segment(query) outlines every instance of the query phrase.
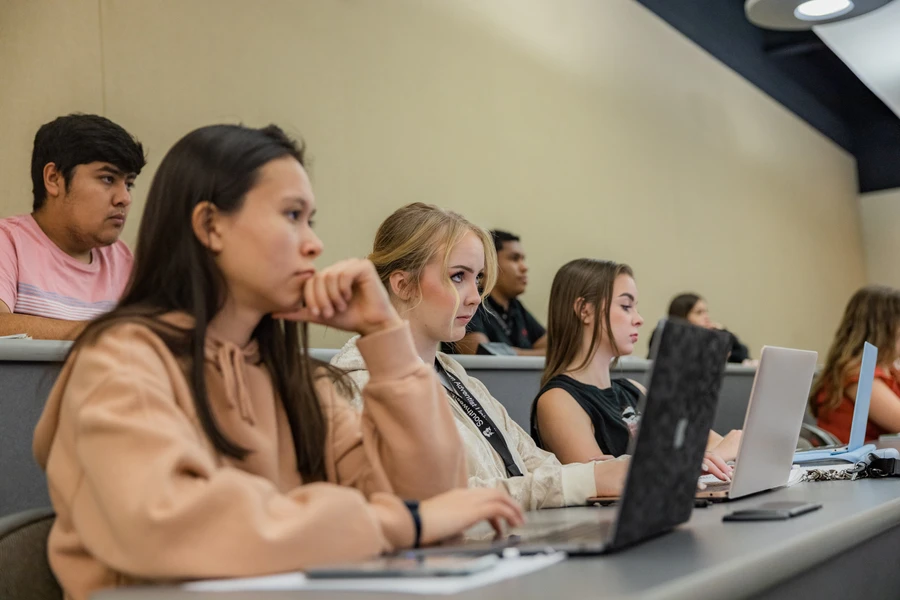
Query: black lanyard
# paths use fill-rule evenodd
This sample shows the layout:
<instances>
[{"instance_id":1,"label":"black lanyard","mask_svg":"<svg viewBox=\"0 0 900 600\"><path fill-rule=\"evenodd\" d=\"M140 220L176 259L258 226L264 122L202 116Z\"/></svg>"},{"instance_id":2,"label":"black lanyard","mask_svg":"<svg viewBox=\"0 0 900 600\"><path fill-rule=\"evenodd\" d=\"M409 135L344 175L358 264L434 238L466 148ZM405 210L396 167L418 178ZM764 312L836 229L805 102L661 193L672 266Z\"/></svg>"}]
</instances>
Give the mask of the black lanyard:
<instances>
[{"instance_id":1,"label":"black lanyard","mask_svg":"<svg viewBox=\"0 0 900 600\"><path fill-rule=\"evenodd\" d=\"M439 374L443 374L451 385L447 386L442 380L442 384L480 431L503 461L509 477L522 476L522 473L516 464L507 443L502 434L475 397L456 376L447 370L436 360L435 367Z\"/></svg>"},{"instance_id":2,"label":"black lanyard","mask_svg":"<svg viewBox=\"0 0 900 600\"><path fill-rule=\"evenodd\" d=\"M489 316L493 318L501 327L507 338L511 340L513 325L511 324L512 318L511 312L512 306L511 301L508 309L502 315L492 307L484 307Z\"/></svg>"}]
</instances>

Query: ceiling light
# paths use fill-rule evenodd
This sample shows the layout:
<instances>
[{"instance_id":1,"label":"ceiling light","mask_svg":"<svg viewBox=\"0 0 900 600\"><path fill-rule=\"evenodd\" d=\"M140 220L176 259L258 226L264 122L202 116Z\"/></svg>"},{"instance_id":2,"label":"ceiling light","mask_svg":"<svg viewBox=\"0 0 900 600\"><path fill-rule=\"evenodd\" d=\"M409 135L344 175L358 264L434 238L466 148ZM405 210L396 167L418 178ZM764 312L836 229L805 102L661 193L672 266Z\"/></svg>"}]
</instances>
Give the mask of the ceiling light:
<instances>
[{"instance_id":1,"label":"ceiling light","mask_svg":"<svg viewBox=\"0 0 900 600\"><path fill-rule=\"evenodd\" d=\"M891 2L891 0L745 0L745 12L750 22L765 29L782 30L809 30L816 26L853 18L872 12Z\"/></svg>"},{"instance_id":2,"label":"ceiling light","mask_svg":"<svg viewBox=\"0 0 900 600\"><path fill-rule=\"evenodd\" d=\"M810 21L816 21L835 18L843 15L853 10L855 4L850 0L809 0L797 6L793 14L799 19Z\"/></svg>"}]
</instances>

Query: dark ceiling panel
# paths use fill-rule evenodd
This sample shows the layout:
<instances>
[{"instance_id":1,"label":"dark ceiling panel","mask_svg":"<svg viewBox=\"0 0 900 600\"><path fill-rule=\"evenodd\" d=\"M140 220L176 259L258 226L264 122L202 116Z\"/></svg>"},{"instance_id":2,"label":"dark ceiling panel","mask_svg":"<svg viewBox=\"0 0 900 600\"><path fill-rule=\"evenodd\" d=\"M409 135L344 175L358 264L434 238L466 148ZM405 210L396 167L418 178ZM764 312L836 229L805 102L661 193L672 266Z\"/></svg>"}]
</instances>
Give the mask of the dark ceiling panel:
<instances>
[{"instance_id":1,"label":"dark ceiling panel","mask_svg":"<svg viewBox=\"0 0 900 600\"><path fill-rule=\"evenodd\" d=\"M811 31L781 32L763 30L750 23L745 17L742 0L637 0L701 47L855 156L858 164L860 192L900 187L900 119L856 77L854 73Z\"/></svg>"}]
</instances>

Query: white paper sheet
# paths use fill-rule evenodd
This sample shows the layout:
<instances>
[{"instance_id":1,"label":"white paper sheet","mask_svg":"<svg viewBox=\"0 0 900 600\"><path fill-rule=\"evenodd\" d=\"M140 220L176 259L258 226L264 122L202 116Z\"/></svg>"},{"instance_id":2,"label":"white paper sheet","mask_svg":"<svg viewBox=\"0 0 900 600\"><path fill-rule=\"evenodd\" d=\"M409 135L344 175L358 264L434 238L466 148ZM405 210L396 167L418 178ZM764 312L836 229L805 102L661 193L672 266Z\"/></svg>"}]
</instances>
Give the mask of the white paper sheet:
<instances>
[{"instance_id":1,"label":"white paper sheet","mask_svg":"<svg viewBox=\"0 0 900 600\"><path fill-rule=\"evenodd\" d=\"M543 555L504 558L493 568L471 575L455 577L389 578L354 579L308 579L300 572L263 577L198 581L185 584L181 587L187 591L209 592L315 590L360 591L423 594L453 594L531 573L559 562L567 558L563 552Z\"/></svg>"},{"instance_id":2,"label":"white paper sheet","mask_svg":"<svg viewBox=\"0 0 900 600\"><path fill-rule=\"evenodd\" d=\"M804 474L806 470L802 467L797 465L793 465L789 478L787 485L789 487L802 482Z\"/></svg>"}]
</instances>

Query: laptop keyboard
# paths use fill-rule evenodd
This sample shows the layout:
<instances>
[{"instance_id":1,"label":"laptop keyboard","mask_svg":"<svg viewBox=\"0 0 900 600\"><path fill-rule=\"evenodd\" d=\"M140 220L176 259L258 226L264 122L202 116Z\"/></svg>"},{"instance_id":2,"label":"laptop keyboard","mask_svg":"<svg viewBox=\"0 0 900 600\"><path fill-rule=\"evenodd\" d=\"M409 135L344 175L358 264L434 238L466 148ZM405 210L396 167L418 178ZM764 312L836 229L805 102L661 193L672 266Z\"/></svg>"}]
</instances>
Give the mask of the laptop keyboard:
<instances>
[{"instance_id":1,"label":"laptop keyboard","mask_svg":"<svg viewBox=\"0 0 900 600\"><path fill-rule=\"evenodd\" d=\"M718 480L713 481L715 482L706 483L706 487L701 491L708 492L718 492L725 491L729 490L731 486L731 482L726 482Z\"/></svg>"},{"instance_id":2,"label":"laptop keyboard","mask_svg":"<svg viewBox=\"0 0 900 600\"><path fill-rule=\"evenodd\" d=\"M560 543L566 542L589 541L601 541L606 539L612 523L608 521L600 522L587 522L569 526L537 524L520 529L511 533L509 537L516 537L523 542Z\"/></svg>"}]
</instances>

